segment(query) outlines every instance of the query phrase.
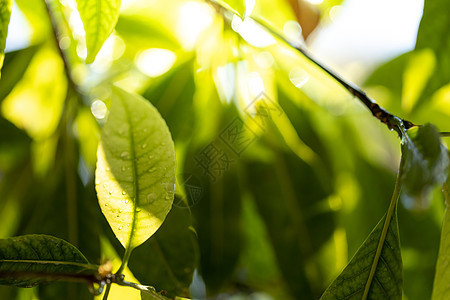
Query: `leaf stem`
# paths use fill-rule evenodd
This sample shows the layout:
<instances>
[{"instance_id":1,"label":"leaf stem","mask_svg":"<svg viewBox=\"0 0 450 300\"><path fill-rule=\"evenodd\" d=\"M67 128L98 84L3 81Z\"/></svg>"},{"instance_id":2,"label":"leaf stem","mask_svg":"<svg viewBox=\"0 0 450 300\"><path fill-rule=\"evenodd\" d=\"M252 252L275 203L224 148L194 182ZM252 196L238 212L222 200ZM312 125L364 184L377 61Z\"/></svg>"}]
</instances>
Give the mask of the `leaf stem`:
<instances>
[{"instance_id":1,"label":"leaf stem","mask_svg":"<svg viewBox=\"0 0 450 300\"><path fill-rule=\"evenodd\" d=\"M403 166L405 161L405 157L406 156L402 155L400 163L399 170L397 176L394 190L388 210L386 216L381 235L378 244L376 252L368 278L365 286L363 295L362 300L366 300L374 277L385 241L390 224L393 215L397 206L398 200L401 190L401 179L403 170Z\"/></svg>"},{"instance_id":2,"label":"leaf stem","mask_svg":"<svg viewBox=\"0 0 450 300\"><path fill-rule=\"evenodd\" d=\"M408 129L416 125L415 124L407 120L399 118L381 107L360 88L351 82L345 80L330 68L321 63L309 53L309 52L302 44L293 42L289 40L259 18L252 17L251 19L257 23L270 33L291 47L299 52L310 61L324 71L334 79L341 85L351 94L361 101L371 112L376 118L386 125L390 130L395 129L399 134L401 134L393 121L396 118L401 120L405 129ZM224 19L230 20L230 16L236 15L240 16L236 12L225 5L221 2L214 0L204 0L209 4L214 7L219 14L223 16Z\"/></svg>"},{"instance_id":3,"label":"leaf stem","mask_svg":"<svg viewBox=\"0 0 450 300\"><path fill-rule=\"evenodd\" d=\"M121 275L123 271L127 265L128 262L131 255L131 253L133 249L129 246L127 247L126 247L124 255L122 259L122 263L117 272L116 271L116 275Z\"/></svg>"},{"instance_id":4,"label":"leaf stem","mask_svg":"<svg viewBox=\"0 0 450 300\"><path fill-rule=\"evenodd\" d=\"M450 132L440 132L441 137L450 137Z\"/></svg>"},{"instance_id":5,"label":"leaf stem","mask_svg":"<svg viewBox=\"0 0 450 300\"><path fill-rule=\"evenodd\" d=\"M111 283L107 284L104 296L103 295L103 300L107 300L107 298L108 298L111 286Z\"/></svg>"}]
</instances>

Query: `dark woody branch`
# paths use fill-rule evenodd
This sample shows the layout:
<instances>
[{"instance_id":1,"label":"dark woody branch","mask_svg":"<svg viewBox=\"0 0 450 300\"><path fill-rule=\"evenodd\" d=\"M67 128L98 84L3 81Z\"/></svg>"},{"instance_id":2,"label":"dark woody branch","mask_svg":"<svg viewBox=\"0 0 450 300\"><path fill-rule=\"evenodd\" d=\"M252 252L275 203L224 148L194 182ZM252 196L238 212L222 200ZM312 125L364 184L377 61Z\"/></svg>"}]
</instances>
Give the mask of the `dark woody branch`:
<instances>
[{"instance_id":1,"label":"dark woody branch","mask_svg":"<svg viewBox=\"0 0 450 300\"><path fill-rule=\"evenodd\" d=\"M416 125L408 120L402 119L394 115L381 107L360 88L352 83L345 80L336 73L313 57L303 45L289 41L289 40L276 31L263 21L257 18L252 17L253 20L274 36L299 52L309 60L329 75L345 88L347 91L361 101L372 113L375 117L383 123L391 130L395 130L402 137L402 132L399 127L404 129L408 129ZM240 15L239 14L220 2L213 0L205 0L206 2L214 7L218 13L222 15L225 19L229 19L232 14Z\"/></svg>"}]
</instances>

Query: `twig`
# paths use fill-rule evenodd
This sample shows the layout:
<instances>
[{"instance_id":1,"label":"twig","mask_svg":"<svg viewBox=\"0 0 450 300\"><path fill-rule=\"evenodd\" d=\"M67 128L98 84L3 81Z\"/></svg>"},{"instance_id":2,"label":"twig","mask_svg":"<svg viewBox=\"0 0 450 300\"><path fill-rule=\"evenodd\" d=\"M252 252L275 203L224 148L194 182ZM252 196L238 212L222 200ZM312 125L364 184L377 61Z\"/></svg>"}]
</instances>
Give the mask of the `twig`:
<instances>
[{"instance_id":1,"label":"twig","mask_svg":"<svg viewBox=\"0 0 450 300\"><path fill-rule=\"evenodd\" d=\"M394 129L402 137L402 133L398 126L401 126L407 129L417 125L407 120L403 119L397 117L381 107L362 90L354 84L345 80L336 73L313 57L303 45L290 41L270 26L260 19L251 17L253 20L274 36L299 52L309 60L332 77L350 93L361 101L372 113L376 118L386 125L390 130ZM204 0L206 2L214 7L218 13L228 20L230 15L238 15L237 13L218 1L214 0ZM398 119L401 121L399 125Z\"/></svg>"}]
</instances>

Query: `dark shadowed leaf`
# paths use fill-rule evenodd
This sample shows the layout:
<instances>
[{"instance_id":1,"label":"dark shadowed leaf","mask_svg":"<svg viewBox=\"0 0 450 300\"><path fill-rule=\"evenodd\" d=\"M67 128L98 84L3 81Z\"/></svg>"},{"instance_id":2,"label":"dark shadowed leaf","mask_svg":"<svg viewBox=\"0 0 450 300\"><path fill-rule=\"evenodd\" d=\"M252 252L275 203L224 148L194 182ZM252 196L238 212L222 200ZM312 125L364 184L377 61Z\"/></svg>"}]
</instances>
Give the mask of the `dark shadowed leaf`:
<instances>
[{"instance_id":1,"label":"dark shadowed leaf","mask_svg":"<svg viewBox=\"0 0 450 300\"><path fill-rule=\"evenodd\" d=\"M315 255L332 234L334 226L334 219L333 212L327 207L326 200L329 191L323 187L321 182L310 166L290 152L275 151L273 160L269 162L255 161L249 161L246 165L248 186L254 198L260 213L265 223L281 272L293 295L301 295L308 299L318 297L322 291L323 277L315 259Z\"/></svg>"},{"instance_id":2,"label":"dark shadowed leaf","mask_svg":"<svg viewBox=\"0 0 450 300\"><path fill-rule=\"evenodd\" d=\"M198 235L200 250L200 270L208 293L213 295L223 288L230 284L240 256L242 240L241 217L241 188L240 188L237 168L238 158L220 138L220 132L216 137L209 141L190 148L186 157L184 171L185 189L188 194L187 201L191 206L195 221L194 225ZM223 114L216 117L220 124L219 129L225 131L237 117L237 112L234 105L223 107Z\"/></svg>"},{"instance_id":3,"label":"dark shadowed leaf","mask_svg":"<svg viewBox=\"0 0 450 300\"><path fill-rule=\"evenodd\" d=\"M448 170L449 160L447 150L442 144L440 139L440 135L436 128L431 124L426 124L422 126L409 129L404 137L402 148L402 152L405 157L405 164L402 178L405 194L414 199L416 205L420 206L425 205L433 187L440 185L446 180Z\"/></svg>"},{"instance_id":4,"label":"dark shadowed leaf","mask_svg":"<svg viewBox=\"0 0 450 300\"><path fill-rule=\"evenodd\" d=\"M97 266L91 265L79 250L65 241L51 236L41 235L25 235L12 238L0 240L0 284L12 285L22 287L29 287L58 279L62 279L70 277L77 277L82 280L85 279L92 279L97 272Z\"/></svg>"},{"instance_id":5,"label":"dark shadowed leaf","mask_svg":"<svg viewBox=\"0 0 450 300\"><path fill-rule=\"evenodd\" d=\"M19 163L30 156L30 149L31 141L30 137L23 131L19 129L14 125L5 119L0 116L0 135L3 139L0 143L0 170L5 173L6 173Z\"/></svg>"},{"instance_id":6,"label":"dark shadowed leaf","mask_svg":"<svg viewBox=\"0 0 450 300\"><path fill-rule=\"evenodd\" d=\"M150 284L155 287L158 291L163 290L167 292L167 296L171 297L178 296L188 296L193 274L198 262L198 249L196 235L192 228L192 223L190 210L186 207L178 205L174 205L160 229L148 240L140 246L135 249L130 259L129 266L136 278L144 284ZM175 198L176 203L180 203L178 197L177 195Z\"/></svg>"},{"instance_id":7,"label":"dark shadowed leaf","mask_svg":"<svg viewBox=\"0 0 450 300\"><path fill-rule=\"evenodd\" d=\"M38 49L39 49L40 45L36 45L23 49L6 53L3 68L3 73L7 73L9 76L3 77L0 81L0 103L11 91L14 87L20 80L23 76L27 68Z\"/></svg>"},{"instance_id":8,"label":"dark shadowed leaf","mask_svg":"<svg viewBox=\"0 0 450 300\"><path fill-rule=\"evenodd\" d=\"M152 82L150 86L142 95L151 102L158 110L164 118L175 141L179 140L183 140L191 136L194 124L194 119L193 100L195 89L193 60L190 59L173 69L165 76L155 82Z\"/></svg>"}]
</instances>

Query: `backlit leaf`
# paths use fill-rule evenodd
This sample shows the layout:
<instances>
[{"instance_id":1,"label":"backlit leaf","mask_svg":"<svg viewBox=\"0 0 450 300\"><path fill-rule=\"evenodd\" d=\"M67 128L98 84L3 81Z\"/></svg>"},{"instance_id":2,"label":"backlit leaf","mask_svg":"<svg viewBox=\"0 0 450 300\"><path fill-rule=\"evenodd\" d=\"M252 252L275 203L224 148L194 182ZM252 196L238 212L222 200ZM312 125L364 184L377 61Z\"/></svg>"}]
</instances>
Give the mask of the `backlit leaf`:
<instances>
[{"instance_id":1,"label":"backlit leaf","mask_svg":"<svg viewBox=\"0 0 450 300\"><path fill-rule=\"evenodd\" d=\"M157 111L149 102L137 95L129 93L119 88L113 88L113 94L109 116L107 121L102 129L102 135L97 154L98 159L96 171L96 189L101 209L116 236L125 248L134 248L147 240L161 225L172 206L174 193L175 173L175 155L173 142L166 124Z\"/></svg>"},{"instance_id":2,"label":"backlit leaf","mask_svg":"<svg viewBox=\"0 0 450 300\"><path fill-rule=\"evenodd\" d=\"M78 277L82 279L96 274L98 268L94 265L90 265L86 258L72 245L61 239L45 235L26 235L0 240L0 284L12 285L22 287L31 287L43 283L66 277Z\"/></svg>"},{"instance_id":3,"label":"backlit leaf","mask_svg":"<svg viewBox=\"0 0 450 300\"><path fill-rule=\"evenodd\" d=\"M449 2L445 0L424 1L423 14L417 35L416 50L425 49L430 49L434 53L438 66L431 76L431 77L421 97L421 100L429 100L430 96L438 89L448 83L448 79L450 75L450 57L447 55L450 50L450 36L448 33L448 29L450 25L450 20L447 13L450 8Z\"/></svg>"},{"instance_id":4,"label":"backlit leaf","mask_svg":"<svg viewBox=\"0 0 450 300\"><path fill-rule=\"evenodd\" d=\"M6 39L8 31L8 27L10 19L11 13L12 0L0 0L0 70L2 66L4 58L4 51L6 44Z\"/></svg>"},{"instance_id":5,"label":"backlit leaf","mask_svg":"<svg viewBox=\"0 0 450 300\"><path fill-rule=\"evenodd\" d=\"M112 32L117 22L120 8L121 0L77 0L77 5L84 27L86 34L86 40L87 54L86 63L92 63L103 44Z\"/></svg>"},{"instance_id":6,"label":"backlit leaf","mask_svg":"<svg viewBox=\"0 0 450 300\"><path fill-rule=\"evenodd\" d=\"M402 152L406 156L402 179L404 187L404 191L406 195L415 199L416 203L420 205L424 205L433 187L442 184L446 179L449 160L446 148L441 144L439 132L432 124L426 124L422 126L413 128L407 131L402 148Z\"/></svg>"}]
</instances>

